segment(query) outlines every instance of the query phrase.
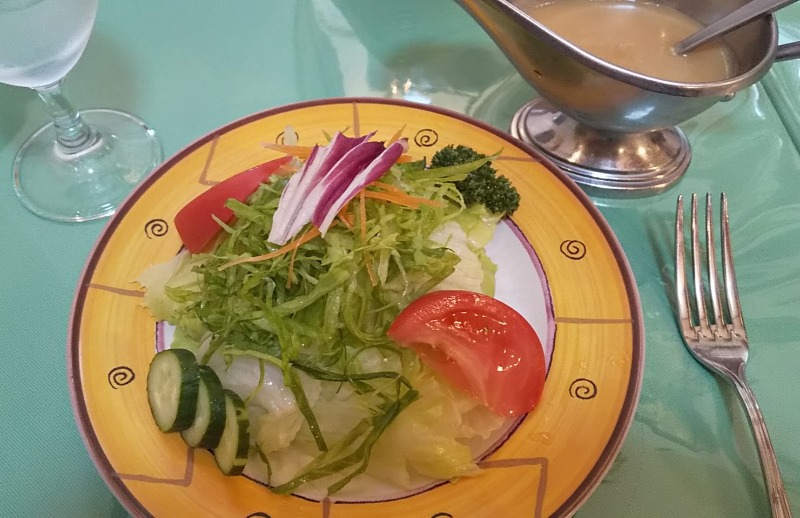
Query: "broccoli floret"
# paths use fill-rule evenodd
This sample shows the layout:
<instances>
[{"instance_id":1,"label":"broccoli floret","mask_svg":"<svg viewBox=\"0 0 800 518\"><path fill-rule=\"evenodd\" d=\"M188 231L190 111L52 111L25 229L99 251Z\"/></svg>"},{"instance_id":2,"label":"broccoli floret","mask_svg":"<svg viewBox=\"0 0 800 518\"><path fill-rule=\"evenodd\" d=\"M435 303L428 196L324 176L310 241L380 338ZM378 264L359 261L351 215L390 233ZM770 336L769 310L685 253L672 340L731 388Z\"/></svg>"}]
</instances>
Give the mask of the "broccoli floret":
<instances>
[{"instance_id":1,"label":"broccoli floret","mask_svg":"<svg viewBox=\"0 0 800 518\"><path fill-rule=\"evenodd\" d=\"M461 193L466 205L483 204L489 211L510 216L518 209L520 202L520 197L518 192L506 177L499 175L489 162L472 171L462 180L455 183L456 187ZM467 146L461 145L456 146L448 145L435 153L431 159L431 167L443 167L466 163L487 157Z\"/></svg>"},{"instance_id":2,"label":"broccoli floret","mask_svg":"<svg viewBox=\"0 0 800 518\"><path fill-rule=\"evenodd\" d=\"M517 191L506 177L497 175L493 168L487 171L479 169L472 172L463 180L456 183L457 188L461 193L467 206L479 203L484 205L491 212L503 214L510 216L518 209L520 202L520 197Z\"/></svg>"},{"instance_id":3,"label":"broccoli floret","mask_svg":"<svg viewBox=\"0 0 800 518\"><path fill-rule=\"evenodd\" d=\"M431 159L431 167L444 167L461 164L478 160L485 158L487 156L477 152L473 149L467 146L461 145L456 146L452 145L448 145L436 152ZM474 171L483 171L495 176L496 172L491 166L491 163L486 163Z\"/></svg>"}]
</instances>

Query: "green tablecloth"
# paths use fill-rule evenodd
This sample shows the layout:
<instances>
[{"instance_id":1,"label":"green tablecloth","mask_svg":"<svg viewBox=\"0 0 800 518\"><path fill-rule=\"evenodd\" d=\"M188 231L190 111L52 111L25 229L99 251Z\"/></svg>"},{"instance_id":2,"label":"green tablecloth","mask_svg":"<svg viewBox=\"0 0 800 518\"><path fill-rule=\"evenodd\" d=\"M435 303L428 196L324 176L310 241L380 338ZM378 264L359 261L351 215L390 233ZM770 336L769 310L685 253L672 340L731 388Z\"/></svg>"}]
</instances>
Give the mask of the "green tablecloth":
<instances>
[{"instance_id":1,"label":"green tablecloth","mask_svg":"<svg viewBox=\"0 0 800 518\"><path fill-rule=\"evenodd\" d=\"M800 117L798 64L779 62L762 82L682 125L694 148L694 158L685 179L668 192L643 200L595 200L617 234L632 265L641 294L646 332L646 369L640 403L630 433L611 471L577 515L596 517L767 517L767 502L750 433L734 392L695 363L681 342L670 301L674 201L678 193L728 192L741 295L752 348L748 372L770 430L795 514L800 514L800 449L795 435L800 428L800 316ZM475 22L449 0L301 0L173 1L142 0L137 2L102 2L92 40L64 86L79 107L117 107L138 114L158 131L167 156L222 124L247 114L290 102L333 96L401 97L461 111L505 130L515 109L534 94ZM0 323L3 357L0 368L0 516L118 517L127 515L100 479L83 445L70 407L65 362L65 343L73 292L83 264L105 222L70 225L44 221L27 212L14 197L9 173L15 151L32 131L47 120L43 107L32 92L0 84L0 168L9 174L0 190ZM800 10L790 6L779 15L784 39L800 38Z\"/></svg>"}]
</instances>

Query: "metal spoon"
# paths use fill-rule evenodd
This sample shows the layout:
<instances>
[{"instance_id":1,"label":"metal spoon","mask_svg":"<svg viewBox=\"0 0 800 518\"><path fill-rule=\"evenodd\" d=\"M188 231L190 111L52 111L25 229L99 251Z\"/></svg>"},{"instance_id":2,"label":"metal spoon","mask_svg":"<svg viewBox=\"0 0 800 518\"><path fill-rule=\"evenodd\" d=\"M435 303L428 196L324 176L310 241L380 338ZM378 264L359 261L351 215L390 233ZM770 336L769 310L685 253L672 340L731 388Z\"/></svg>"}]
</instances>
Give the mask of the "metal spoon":
<instances>
[{"instance_id":1,"label":"metal spoon","mask_svg":"<svg viewBox=\"0 0 800 518\"><path fill-rule=\"evenodd\" d=\"M744 25L749 22L792 3L797 0L753 0L719 19L676 44L673 49L676 54L684 54L712 39L725 34Z\"/></svg>"}]
</instances>

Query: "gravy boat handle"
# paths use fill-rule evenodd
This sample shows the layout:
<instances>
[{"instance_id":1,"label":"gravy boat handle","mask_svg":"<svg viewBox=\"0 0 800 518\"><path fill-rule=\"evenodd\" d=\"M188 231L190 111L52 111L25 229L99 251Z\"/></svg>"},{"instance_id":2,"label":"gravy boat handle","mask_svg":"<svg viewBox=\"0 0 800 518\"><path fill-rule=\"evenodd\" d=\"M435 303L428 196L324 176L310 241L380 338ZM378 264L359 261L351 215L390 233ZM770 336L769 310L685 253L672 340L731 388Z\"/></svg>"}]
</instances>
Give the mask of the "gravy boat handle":
<instances>
[{"instance_id":1,"label":"gravy boat handle","mask_svg":"<svg viewBox=\"0 0 800 518\"><path fill-rule=\"evenodd\" d=\"M779 45L776 51L774 59L776 61L781 61L794 59L800 57L800 42L794 42L790 43Z\"/></svg>"}]
</instances>

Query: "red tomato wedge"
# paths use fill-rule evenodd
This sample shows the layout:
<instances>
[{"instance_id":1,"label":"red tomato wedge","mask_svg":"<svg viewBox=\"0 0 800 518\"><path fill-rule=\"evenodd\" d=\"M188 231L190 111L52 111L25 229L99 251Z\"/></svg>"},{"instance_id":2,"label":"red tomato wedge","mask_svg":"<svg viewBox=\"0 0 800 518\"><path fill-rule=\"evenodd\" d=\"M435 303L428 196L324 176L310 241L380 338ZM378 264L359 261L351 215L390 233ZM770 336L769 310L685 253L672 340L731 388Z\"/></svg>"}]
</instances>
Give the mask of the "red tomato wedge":
<instances>
[{"instance_id":1,"label":"red tomato wedge","mask_svg":"<svg viewBox=\"0 0 800 518\"><path fill-rule=\"evenodd\" d=\"M213 241L222 228L212 217L212 214L227 224L233 219L234 213L224 205L231 198L244 201L264 182L282 166L291 160L291 156L286 156L261 164L237 174L212 187L192 200L177 213L174 220L177 231L187 249L194 254L204 251Z\"/></svg>"},{"instance_id":2,"label":"red tomato wedge","mask_svg":"<svg viewBox=\"0 0 800 518\"><path fill-rule=\"evenodd\" d=\"M422 361L450 383L483 403L495 413L505 416L520 415L532 410L541 398L546 374L544 351L537 334L524 317L511 307L496 299L479 293L456 290L430 292L415 300L402 311L391 325L387 334L394 341L417 352Z\"/></svg>"}]
</instances>

